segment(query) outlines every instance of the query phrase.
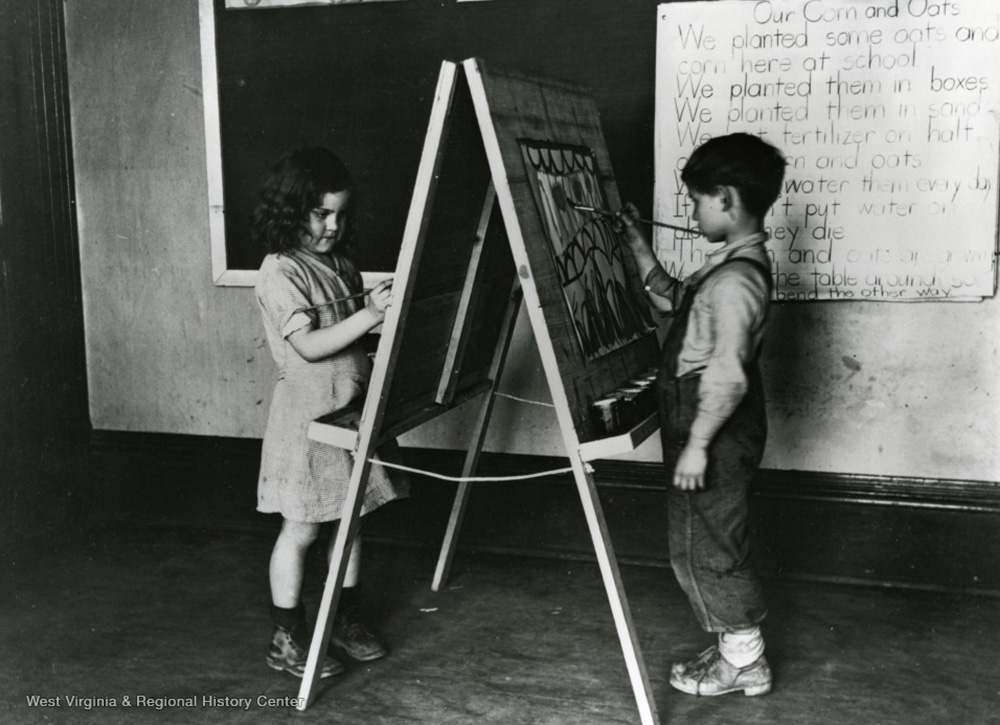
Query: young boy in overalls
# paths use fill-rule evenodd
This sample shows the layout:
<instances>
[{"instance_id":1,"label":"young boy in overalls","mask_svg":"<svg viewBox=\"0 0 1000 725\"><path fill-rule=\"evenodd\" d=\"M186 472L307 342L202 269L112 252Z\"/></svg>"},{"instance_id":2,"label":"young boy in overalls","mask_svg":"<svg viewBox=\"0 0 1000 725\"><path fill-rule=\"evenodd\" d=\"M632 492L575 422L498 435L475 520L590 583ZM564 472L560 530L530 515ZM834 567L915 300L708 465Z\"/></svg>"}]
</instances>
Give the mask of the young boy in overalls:
<instances>
[{"instance_id":1,"label":"young boy in overalls","mask_svg":"<svg viewBox=\"0 0 1000 725\"><path fill-rule=\"evenodd\" d=\"M751 565L748 524L748 487L758 470L768 432L758 361L772 285L763 219L779 195L786 164L779 150L755 136L739 133L711 139L693 152L681 174L693 205L692 217L703 237L723 246L706 255L706 263L683 282L668 275L655 256L633 205L627 204L619 214L628 248L633 254L653 306L674 314L664 345L657 383L664 465L673 484L668 486L668 533L672 567L704 631L718 633L718 642L690 662L673 664L669 683L685 693L707 696L743 690L747 696L769 693L772 678L759 625L766 615L759 579Z\"/></svg>"}]
</instances>

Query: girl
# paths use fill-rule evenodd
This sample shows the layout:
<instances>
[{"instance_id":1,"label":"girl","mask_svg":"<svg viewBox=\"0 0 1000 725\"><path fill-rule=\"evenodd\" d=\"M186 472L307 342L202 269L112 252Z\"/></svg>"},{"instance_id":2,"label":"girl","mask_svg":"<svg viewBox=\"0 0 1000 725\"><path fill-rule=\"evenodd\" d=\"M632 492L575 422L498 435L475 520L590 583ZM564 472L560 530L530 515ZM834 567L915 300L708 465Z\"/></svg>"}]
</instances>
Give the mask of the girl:
<instances>
[{"instance_id":1,"label":"girl","mask_svg":"<svg viewBox=\"0 0 1000 725\"><path fill-rule=\"evenodd\" d=\"M258 511L282 514L283 522L270 559L269 573L274 629L266 663L273 669L303 677L311 636L301 600L306 553L319 534L321 523L340 520L353 463L350 451L310 441L305 433L311 420L364 398L372 363L363 347L362 337L382 322L392 297L390 279L379 284L364 298L342 299L363 291L361 277L348 255L352 249L351 211L354 188L350 174L339 158L324 148L303 148L290 152L273 168L251 217L251 235L269 250L260 268L255 289L269 347L279 370L264 437L258 488ZM358 535L351 550L331 642L356 660L366 661L385 656L386 650L359 620L359 575L361 539ZM409 492L406 478L373 464L364 499L362 515ZM343 672L342 664L327 656L322 666L322 678ZM330 537L327 556L331 555L334 536Z\"/></svg>"}]
</instances>

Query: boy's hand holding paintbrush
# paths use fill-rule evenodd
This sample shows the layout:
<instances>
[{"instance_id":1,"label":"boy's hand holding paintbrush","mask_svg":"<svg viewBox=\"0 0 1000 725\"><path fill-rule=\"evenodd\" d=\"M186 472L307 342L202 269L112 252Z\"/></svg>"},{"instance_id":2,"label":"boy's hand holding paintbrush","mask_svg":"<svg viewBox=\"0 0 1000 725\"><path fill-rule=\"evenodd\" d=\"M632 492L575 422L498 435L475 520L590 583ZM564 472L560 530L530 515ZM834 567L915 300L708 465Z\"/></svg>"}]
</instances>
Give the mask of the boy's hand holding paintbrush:
<instances>
[{"instance_id":1,"label":"boy's hand holding paintbrush","mask_svg":"<svg viewBox=\"0 0 1000 725\"><path fill-rule=\"evenodd\" d=\"M645 284L650 272L659 267L659 263L653 250L649 239L641 223L647 221L640 218L638 209L633 203L627 202L615 215L616 230L622 233L624 242L631 253L636 263L639 279ZM669 305L663 306L659 297L654 295L650 302L659 309L665 312L670 310ZM676 227L672 227L697 235L697 231Z\"/></svg>"},{"instance_id":2,"label":"boy's hand holding paintbrush","mask_svg":"<svg viewBox=\"0 0 1000 725\"><path fill-rule=\"evenodd\" d=\"M614 217L616 224L616 230L620 232L635 229L638 222L650 225L688 233L694 236L700 236L700 232L689 228L641 218L637 208L631 202L627 203L617 212L599 208L583 204L571 198L567 198L568 204L576 210L603 216Z\"/></svg>"},{"instance_id":3,"label":"boy's hand holding paintbrush","mask_svg":"<svg viewBox=\"0 0 1000 725\"><path fill-rule=\"evenodd\" d=\"M647 236L645 230L639 225L646 220L641 219L637 207L631 202L627 202L619 211L615 216L616 230L624 234L626 242L630 247L641 246L650 246L650 241Z\"/></svg>"},{"instance_id":4,"label":"boy's hand holding paintbrush","mask_svg":"<svg viewBox=\"0 0 1000 725\"><path fill-rule=\"evenodd\" d=\"M648 224L688 233L694 238L702 235L696 230L641 218L637 207L631 202L625 203L617 213L585 205L571 199L567 199L568 204L578 210L606 216L613 217L615 230L621 234L636 263L639 278L644 285L650 273L660 266L643 225ZM671 309L671 305L658 295L654 295L650 301L658 309L665 312Z\"/></svg>"}]
</instances>

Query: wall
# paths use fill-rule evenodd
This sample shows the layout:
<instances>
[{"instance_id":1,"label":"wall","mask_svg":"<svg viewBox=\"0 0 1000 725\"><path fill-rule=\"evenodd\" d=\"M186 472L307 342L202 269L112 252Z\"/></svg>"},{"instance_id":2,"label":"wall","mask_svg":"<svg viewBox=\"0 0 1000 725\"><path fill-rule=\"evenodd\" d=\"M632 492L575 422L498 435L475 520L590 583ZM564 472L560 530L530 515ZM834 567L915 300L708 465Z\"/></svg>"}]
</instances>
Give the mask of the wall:
<instances>
[{"instance_id":1,"label":"wall","mask_svg":"<svg viewBox=\"0 0 1000 725\"><path fill-rule=\"evenodd\" d=\"M72 0L66 3L71 106L75 152L92 425L97 429L173 432L229 436L256 436L262 431L271 373L250 289L218 289L212 285L205 200L206 188L196 1L184 0L161 2Z\"/></svg>"},{"instance_id":2,"label":"wall","mask_svg":"<svg viewBox=\"0 0 1000 725\"><path fill-rule=\"evenodd\" d=\"M242 437L261 437L274 373L249 289L214 287L211 281L196 0L67 0L67 32L86 326L91 418L95 429ZM981 303L843 303L783 304L776 307L764 364L773 430L764 466L780 469L884 475L1000 481L998 341L1000 337L1000 301L991 299ZM498 403L489 450L559 456L562 443L551 411L502 398ZM539 362L522 315L502 390L527 399L548 400ZM460 448L468 410L458 410L405 436L405 445ZM653 439L629 457L641 461L657 460L659 446ZM636 102L651 105L653 86L635 89ZM636 128L642 138L652 156L651 129Z\"/></svg>"}]
</instances>

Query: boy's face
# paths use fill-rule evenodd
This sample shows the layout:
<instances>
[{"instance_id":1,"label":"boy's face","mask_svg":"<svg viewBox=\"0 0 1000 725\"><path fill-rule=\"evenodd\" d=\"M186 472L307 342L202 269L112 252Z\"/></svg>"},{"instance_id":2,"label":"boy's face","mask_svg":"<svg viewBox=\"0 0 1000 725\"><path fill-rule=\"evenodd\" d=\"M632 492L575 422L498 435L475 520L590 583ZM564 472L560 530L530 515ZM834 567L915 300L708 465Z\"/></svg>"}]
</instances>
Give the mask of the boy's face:
<instances>
[{"instance_id":1,"label":"boy's face","mask_svg":"<svg viewBox=\"0 0 1000 725\"><path fill-rule=\"evenodd\" d=\"M345 236L347 229L351 193L348 189L340 192L324 194L319 204L310 211L307 223L309 234L303 238L302 245L306 250L318 254L329 254Z\"/></svg>"},{"instance_id":2,"label":"boy's face","mask_svg":"<svg viewBox=\"0 0 1000 725\"><path fill-rule=\"evenodd\" d=\"M726 196L724 191L720 189L713 193L706 193L695 191L689 192L689 197L693 204L692 219L705 238L711 242L719 242L726 241L730 220L729 216L726 212Z\"/></svg>"}]
</instances>

